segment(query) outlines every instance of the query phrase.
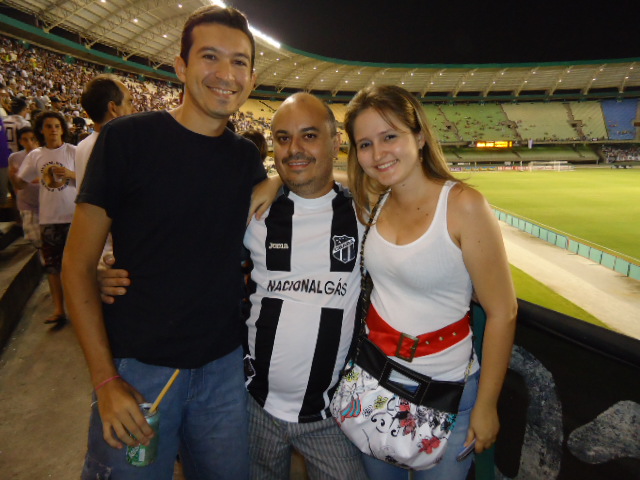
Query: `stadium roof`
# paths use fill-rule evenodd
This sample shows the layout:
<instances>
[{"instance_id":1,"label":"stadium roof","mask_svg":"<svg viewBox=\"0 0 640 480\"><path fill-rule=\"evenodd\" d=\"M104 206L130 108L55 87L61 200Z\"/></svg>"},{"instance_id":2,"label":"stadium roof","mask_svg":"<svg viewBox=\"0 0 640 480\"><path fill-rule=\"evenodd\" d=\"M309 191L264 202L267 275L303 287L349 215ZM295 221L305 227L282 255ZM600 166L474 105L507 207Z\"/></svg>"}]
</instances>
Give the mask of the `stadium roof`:
<instances>
[{"instance_id":1,"label":"stadium roof","mask_svg":"<svg viewBox=\"0 0 640 480\"><path fill-rule=\"evenodd\" d=\"M502 97L529 98L552 98L565 95L640 96L640 58L566 62L539 62L515 64L386 64L342 60L320 56L280 44L258 32L255 68L258 79L257 91L267 94L303 90L347 98L359 89L372 84L397 84L427 99L498 99ZM99 44L112 47L123 60L145 58L160 77L167 77L166 69L173 65L173 59L178 52L181 29L187 15L197 8L211 2L202 0L4 0L3 4L30 15L44 33L53 33L60 29L74 33L87 50L95 49Z\"/></svg>"}]
</instances>

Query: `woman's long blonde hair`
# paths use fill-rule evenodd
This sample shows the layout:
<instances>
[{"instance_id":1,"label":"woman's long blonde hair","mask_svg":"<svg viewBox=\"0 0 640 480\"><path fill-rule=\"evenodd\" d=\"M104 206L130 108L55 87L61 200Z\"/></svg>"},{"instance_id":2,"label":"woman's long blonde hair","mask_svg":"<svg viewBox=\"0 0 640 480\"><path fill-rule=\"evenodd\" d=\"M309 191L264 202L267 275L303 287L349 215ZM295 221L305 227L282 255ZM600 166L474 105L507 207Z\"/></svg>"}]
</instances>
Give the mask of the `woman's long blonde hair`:
<instances>
[{"instance_id":1,"label":"woman's long blonde hair","mask_svg":"<svg viewBox=\"0 0 640 480\"><path fill-rule=\"evenodd\" d=\"M393 86L373 86L359 91L349 103L345 114L344 125L349 139L348 166L348 173L351 190L357 206L359 219L365 224L369 207L369 194L380 195L388 189L366 175L359 163L357 157L357 147L354 136L354 123L359 114L369 108L374 108L391 126L390 114L394 115L405 126L414 134L422 133L426 143L420 152L424 174L430 179L438 181L455 180L450 171L439 143L431 128L421 105L411 93L401 87Z\"/></svg>"}]
</instances>

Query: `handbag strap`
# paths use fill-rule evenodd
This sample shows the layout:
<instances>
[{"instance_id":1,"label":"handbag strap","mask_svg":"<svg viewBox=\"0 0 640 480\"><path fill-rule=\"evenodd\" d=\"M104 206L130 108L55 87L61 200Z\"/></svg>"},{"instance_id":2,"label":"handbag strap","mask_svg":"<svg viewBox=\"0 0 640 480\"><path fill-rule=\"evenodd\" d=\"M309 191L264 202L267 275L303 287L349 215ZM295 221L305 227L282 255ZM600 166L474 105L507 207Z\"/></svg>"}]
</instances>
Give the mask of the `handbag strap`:
<instances>
[{"instance_id":1,"label":"handbag strap","mask_svg":"<svg viewBox=\"0 0 640 480\"><path fill-rule=\"evenodd\" d=\"M361 289L356 310L356 315L352 340L343 368L343 374L353 368L349 366L352 360L357 358L359 351L361 338L365 337L365 321L371 301L370 297L373 287L373 283L371 278L364 266L364 250L365 242L371 226L375 223L379 214L379 209L383 201L386 197L387 191L379 196L369 216L360 244L360 259Z\"/></svg>"},{"instance_id":2,"label":"handbag strap","mask_svg":"<svg viewBox=\"0 0 640 480\"><path fill-rule=\"evenodd\" d=\"M381 209L388 197L390 190L388 190L379 196L369 216L369 219L365 227L360 247L360 261L361 283L361 293L359 301L360 305L358 322L359 320L358 336L363 336L366 322L366 318L371 301L370 297L373 287L373 282L365 267L364 260L364 252L366 240L371 227L378 219Z\"/></svg>"},{"instance_id":3,"label":"handbag strap","mask_svg":"<svg viewBox=\"0 0 640 480\"><path fill-rule=\"evenodd\" d=\"M369 219L365 227L365 229L360 246L360 267L361 275L363 279L367 273L364 264L364 250L366 239L368 235L370 228L377 220L379 216L382 207L386 201L391 190L390 189L380 195L377 200L369 216Z\"/></svg>"}]
</instances>

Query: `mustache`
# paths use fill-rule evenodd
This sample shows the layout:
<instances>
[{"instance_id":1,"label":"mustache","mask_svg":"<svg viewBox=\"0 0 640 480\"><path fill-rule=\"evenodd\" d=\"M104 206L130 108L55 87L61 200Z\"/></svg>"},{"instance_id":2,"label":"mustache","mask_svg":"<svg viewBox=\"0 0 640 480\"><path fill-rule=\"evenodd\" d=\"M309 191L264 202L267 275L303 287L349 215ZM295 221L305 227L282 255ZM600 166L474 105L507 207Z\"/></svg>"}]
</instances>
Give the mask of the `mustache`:
<instances>
[{"instance_id":1,"label":"mustache","mask_svg":"<svg viewBox=\"0 0 640 480\"><path fill-rule=\"evenodd\" d=\"M282 161L283 164L287 164L291 162L301 161L315 162L315 157L300 152L295 154L294 154L284 158Z\"/></svg>"}]
</instances>

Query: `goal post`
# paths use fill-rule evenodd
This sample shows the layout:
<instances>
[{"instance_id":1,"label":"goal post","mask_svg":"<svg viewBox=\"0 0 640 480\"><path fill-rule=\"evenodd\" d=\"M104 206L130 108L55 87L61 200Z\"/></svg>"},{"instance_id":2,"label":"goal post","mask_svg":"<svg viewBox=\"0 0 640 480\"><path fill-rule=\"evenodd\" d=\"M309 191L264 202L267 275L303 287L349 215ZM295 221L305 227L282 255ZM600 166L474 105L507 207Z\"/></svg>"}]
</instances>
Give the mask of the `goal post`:
<instances>
[{"instance_id":1,"label":"goal post","mask_svg":"<svg viewBox=\"0 0 640 480\"><path fill-rule=\"evenodd\" d=\"M553 160L551 161L530 161L528 165L528 171L568 171L576 169L573 165L566 161Z\"/></svg>"}]
</instances>

